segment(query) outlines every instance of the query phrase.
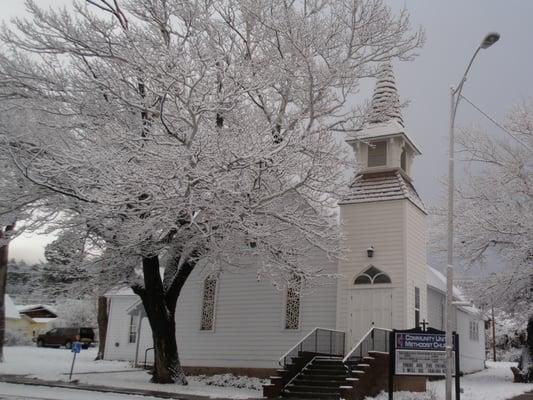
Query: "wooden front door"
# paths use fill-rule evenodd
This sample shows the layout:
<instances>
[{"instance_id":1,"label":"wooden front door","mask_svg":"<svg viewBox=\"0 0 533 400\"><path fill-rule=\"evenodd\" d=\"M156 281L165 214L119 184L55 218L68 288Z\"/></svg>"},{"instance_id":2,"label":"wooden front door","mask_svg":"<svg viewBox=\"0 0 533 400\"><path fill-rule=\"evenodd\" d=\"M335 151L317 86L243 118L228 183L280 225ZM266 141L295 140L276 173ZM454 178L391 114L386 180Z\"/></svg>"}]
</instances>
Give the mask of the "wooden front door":
<instances>
[{"instance_id":1,"label":"wooden front door","mask_svg":"<svg viewBox=\"0 0 533 400\"><path fill-rule=\"evenodd\" d=\"M350 348L356 344L369 330L372 326L383 328L392 329L392 288L380 288L373 285L371 287L351 290L349 296L349 336L348 347Z\"/></svg>"}]
</instances>

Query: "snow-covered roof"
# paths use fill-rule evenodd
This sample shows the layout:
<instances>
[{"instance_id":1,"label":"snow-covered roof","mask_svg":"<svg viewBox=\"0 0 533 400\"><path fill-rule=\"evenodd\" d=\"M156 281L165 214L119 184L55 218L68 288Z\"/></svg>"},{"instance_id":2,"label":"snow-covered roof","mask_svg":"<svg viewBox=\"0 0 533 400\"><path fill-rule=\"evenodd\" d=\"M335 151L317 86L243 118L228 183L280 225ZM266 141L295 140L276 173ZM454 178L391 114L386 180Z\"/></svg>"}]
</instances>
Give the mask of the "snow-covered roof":
<instances>
[{"instance_id":1,"label":"snow-covered roof","mask_svg":"<svg viewBox=\"0 0 533 400\"><path fill-rule=\"evenodd\" d=\"M391 61L387 61L382 64L378 74L371 105L369 116L369 122L372 123L394 120L403 126L403 120L400 109L400 102Z\"/></svg>"},{"instance_id":2,"label":"snow-covered roof","mask_svg":"<svg viewBox=\"0 0 533 400\"><path fill-rule=\"evenodd\" d=\"M346 141L349 143L360 141L368 141L374 139L385 139L391 137L395 137L400 135L406 140L410 147L414 150L416 154L420 155L421 151L417 147L406 132L405 128L396 120L391 120L375 123L370 123L366 124L352 135L348 136Z\"/></svg>"},{"instance_id":3,"label":"snow-covered roof","mask_svg":"<svg viewBox=\"0 0 533 400\"><path fill-rule=\"evenodd\" d=\"M367 114L366 122L363 127L354 134L347 137L347 142L362 141L379 138L386 138L401 135L407 142L417 155L421 155L420 151L406 133L402 116L398 91L396 85L391 62L389 61L382 64L381 68L378 74L370 108Z\"/></svg>"},{"instance_id":4,"label":"snow-covered roof","mask_svg":"<svg viewBox=\"0 0 533 400\"><path fill-rule=\"evenodd\" d=\"M5 294L4 299L5 314L5 318L14 319L21 319L20 313L15 305L9 295Z\"/></svg>"},{"instance_id":5,"label":"snow-covered roof","mask_svg":"<svg viewBox=\"0 0 533 400\"><path fill-rule=\"evenodd\" d=\"M31 318L34 322L39 323L48 323L56 320L58 318L41 318L35 317L37 318Z\"/></svg>"},{"instance_id":6,"label":"snow-covered roof","mask_svg":"<svg viewBox=\"0 0 533 400\"><path fill-rule=\"evenodd\" d=\"M28 305L20 305L16 306L19 312L21 313L31 311L41 310L45 310L51 313L56 314L58 314L57 313L54 307L49 305L41 304L30 304Z\"/></svg>"},{"instance_id":7,"label":"snow-covered roof","mask_svg":"<svg viewBox=\"0 0 533 400\"><path fill-rule=\"evenodd\" d=\"M127 286L123 286L123 287L116 288L108 290L105 294L105 295L109 297L114 296L127 296L129 295L134 296L135 294L131 288L132 287Z\"/></svg>"},{"instance_id":8,"label":"snow-covered roof","mask_svg":"<svg viewBox=\"0 0 533 400\"><path fill-rule=\"evenodd\" d=\"M427 269L426 280L428 286L433 288L441 292L441 293L445 293L447 288L446 285L446 277L439 271L431 266L427 265ZM458 306L458 308L466 312L477 316L481 316L481 312L478 308L473 305L468 306ZM461 290L455 286L453 287L454 301L466 301L465 297Z\"/></svg>"},{"instance_id":9,"label":"snow-covered roof","mask_svg":"<svg viewBox=\"0 0 533 400\"><path fill-rule=\"evenodd\" d=\"M382 172L360 174L356 176L350 186L348 194L343 198L340 204L353 203L360 203L372 201L382 201L389 200L408 199L416 206L426 213L425 208L423 203L411 182L410 179L403 175L400 169L396 169L388 171Z\"/></svg>"}]
</instances>

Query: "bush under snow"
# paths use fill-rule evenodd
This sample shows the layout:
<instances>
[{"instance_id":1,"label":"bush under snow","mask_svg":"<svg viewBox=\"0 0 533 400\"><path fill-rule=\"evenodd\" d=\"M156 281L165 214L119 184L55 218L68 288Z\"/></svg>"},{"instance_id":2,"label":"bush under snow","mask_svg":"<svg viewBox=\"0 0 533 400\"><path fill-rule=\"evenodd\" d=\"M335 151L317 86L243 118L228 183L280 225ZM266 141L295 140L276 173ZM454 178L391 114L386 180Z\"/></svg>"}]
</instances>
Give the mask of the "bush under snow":
<instances>
[{"instance_id":1,"label":"bush under snow","mask_svg":"<svg viewBox=\"0 0 533 400\"><path fill-rule=\"evenodd\" d=\"M6 327L5 334L5 340L4 344L7 346L22 346L33 345L31 339L27 337L24 333L18 330L12 329Z\"/></svg>"},{"instance_id":2,"label":"bush under snow","mask_svg":"<svg viewBox=\"0 0 533 400\"><path fill-rule=\"evenodd\" d=\"M204 384L214 386L239 388L255 390L262 390L263 385L269 383L270 380L251 377L243 376L237 376L227 373L229 374L212 375L214 376L199 375L190 378L196 380Z\"/></svg>"}]
</instances>

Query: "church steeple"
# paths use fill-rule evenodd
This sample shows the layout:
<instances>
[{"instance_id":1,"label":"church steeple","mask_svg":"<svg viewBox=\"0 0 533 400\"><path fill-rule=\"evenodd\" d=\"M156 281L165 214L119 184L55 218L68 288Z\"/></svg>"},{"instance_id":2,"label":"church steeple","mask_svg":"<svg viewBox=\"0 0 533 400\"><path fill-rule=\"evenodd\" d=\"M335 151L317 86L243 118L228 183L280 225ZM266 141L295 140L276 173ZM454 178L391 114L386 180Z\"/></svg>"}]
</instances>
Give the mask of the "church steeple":
<instances>
[{"instance_id":1,"label":"church steeple","mask_svg":"<svg viewBox=\"0 0 533 400\"><path fill-rule=\"evenodd\" d=\"M413 158L421 153L407 135L401 112L400 101L391 62L387 61L381 65L378 75L371 104L366 116L364 126L352 136L347 138L347 142L354 148L356 158L359 164L361 174L390 171L399 171L409 180Z\"/></svg>"},{"instance_id":2,"label":"church steeple","mask_svg":"<svg viewBox=\"0 0 533 400\"><path fill-rule=\"evenodd\" d=\"M377 79L368 118L368 123L374 123L385 122L391 120L396 120L403 128L404 124L400 108L400 101L391 62L387 61L382 64Z\"/></svg>"}]
</instances>

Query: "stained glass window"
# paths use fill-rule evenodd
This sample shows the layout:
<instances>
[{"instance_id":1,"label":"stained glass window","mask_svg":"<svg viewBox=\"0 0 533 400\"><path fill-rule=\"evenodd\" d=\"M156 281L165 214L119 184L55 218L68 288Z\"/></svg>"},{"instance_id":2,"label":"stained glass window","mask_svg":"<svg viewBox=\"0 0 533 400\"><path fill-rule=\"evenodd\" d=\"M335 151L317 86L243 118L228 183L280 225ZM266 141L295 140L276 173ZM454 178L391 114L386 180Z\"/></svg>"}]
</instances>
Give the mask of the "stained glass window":
<instances>
[{"instance_id":1,"label":"stained glass window","mask_svg":"<svg viewBox=\"0 0 533 400\"><path fill-rule=\"evenodd\" d=\"M371 266L355 278L354 283L355 285L366 284L384 284L391 283L391 280L389 276L381 271L377 267Z\"/></svg>"},{"instance_id":2,"label":"stained glass window","mask_svg":"<svg viewBox=\"0 0 533 400\"><path fill-rule=\"evenodd\" d=\"M204 280L203 297L202 309L201 320L201 330L213 330L214 326L215 299L216 294L217 282L216 277L208 277Z\"/></svg>"},{"instance_id":3,"label":"stained glass window","mask_svg":"<svg viewBox=\"0 0 533 400\"><path fill-rule=\"evenodd\" d=\"M286 302L285 315L285 329L299 329L300 305L300 296L299 287L289 287L287 290Z\"/></svg>"}]
</instances>

